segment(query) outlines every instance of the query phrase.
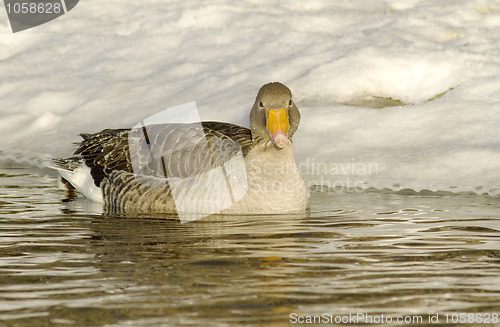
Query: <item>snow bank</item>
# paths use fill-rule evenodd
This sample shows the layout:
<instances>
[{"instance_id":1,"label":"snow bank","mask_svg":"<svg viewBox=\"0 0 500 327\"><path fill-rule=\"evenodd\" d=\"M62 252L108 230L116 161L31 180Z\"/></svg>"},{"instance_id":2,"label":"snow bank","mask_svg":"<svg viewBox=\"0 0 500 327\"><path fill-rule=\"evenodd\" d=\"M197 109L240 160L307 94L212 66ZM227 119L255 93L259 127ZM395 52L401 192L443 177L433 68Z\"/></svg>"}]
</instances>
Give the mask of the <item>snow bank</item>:
<instances>
[{"instance_id":1,"label":"snow bank","mask_svg":"<svg viewBox=\"0 0 500 327\"><path fill-rule=\"evenodd\" d=\"M366 188L460 191L500 194L500 128L500 55L500 0L429 1L406 0L364 1L260 1L233 2L226 0L203 4L198 1L169 1L147 0L136 4L115 0L82 2L69 13L49 23L20 33L12 34L4 10L0 10L0 129L4 135L0 141L0 158L23 160L70 155L80 132L95 132L101 129L132 126L142 119L167 108L195 100L203 120L218 120L247 125L249 109L260 85L272 81L280 81L291 87L303 118L295 141L297 159L308 181L335 189ZM375 98L406 105L375 109L368 107Z\"/></svg>"}]
</instances>

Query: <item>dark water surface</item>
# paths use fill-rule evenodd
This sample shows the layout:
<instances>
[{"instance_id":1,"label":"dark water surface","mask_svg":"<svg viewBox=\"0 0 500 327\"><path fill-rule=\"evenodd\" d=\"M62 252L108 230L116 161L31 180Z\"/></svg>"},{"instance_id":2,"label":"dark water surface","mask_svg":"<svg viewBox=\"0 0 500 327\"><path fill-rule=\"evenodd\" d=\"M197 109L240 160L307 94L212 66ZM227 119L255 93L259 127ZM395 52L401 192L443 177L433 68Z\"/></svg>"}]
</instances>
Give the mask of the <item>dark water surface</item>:
<instances>
[{"instance_id":1,"label":"dark water surface","mask_svg":"<svg viewBox=\"0 0 500 327\"><path fill-rule=\"evenodd\" d=\"M376 192L359 194L313 193L311 215L255 216L232 216L212 218L182 225L174 217L138 218L105 217L82 198L62 203L63 193L56 188L56 178L29 169L3 168L0 172L0 326L297 326L323 315L323 326L360 326L370 317L373 326L460 326L499 326L500 300L500 199L486 196L468 195L411 195ZM429 322L429 315L439 314L438 324ZM361 320L346 322L349 315L357 315ZM398 323L397 317L408 321Z\"/></svg>"}]
</instances>

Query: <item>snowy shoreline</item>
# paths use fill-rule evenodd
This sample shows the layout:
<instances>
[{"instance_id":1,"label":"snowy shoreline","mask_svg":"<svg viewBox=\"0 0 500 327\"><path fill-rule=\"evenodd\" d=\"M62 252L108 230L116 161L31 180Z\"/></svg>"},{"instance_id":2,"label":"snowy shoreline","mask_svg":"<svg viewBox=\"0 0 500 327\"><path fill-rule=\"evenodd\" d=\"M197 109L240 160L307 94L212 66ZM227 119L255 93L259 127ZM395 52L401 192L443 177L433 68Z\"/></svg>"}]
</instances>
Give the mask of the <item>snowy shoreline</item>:
<instances>
[{"instance_id":1,"label":"snowy shoreline","mask_svg":"<svg viewBox=\"0 0 500 327\"><path fill-rule=\"evenodd\" d=\"M368 187L397 190L403 189L500 194L500 37L497 32L500 25L500 1L404 1L400 0L370 1L250 1L236 3L225 0L202 5L197 1L147 1L125 4L116 0L82 2L69 13L49 23L12 35L4 9L0 11L0 113L0 129L5 133L0 143L0 159L23 160L71 155L80 132L95 132L105 128L129 127L152 114L183 103L196 100L202 120L219 120L248 126L248 114L259 86L270 81L280 81L290 86L302 115L302 121L294 140L297 163L315 162L330 165L345 163L377 164L376 172L367 174L345 173L323 174L327 184L350 178ZM354 105L372 97L390 98L409 105L377 109ZM311 182L319 175L306 173L305 178Z\"/></svg>"}]
</instances>

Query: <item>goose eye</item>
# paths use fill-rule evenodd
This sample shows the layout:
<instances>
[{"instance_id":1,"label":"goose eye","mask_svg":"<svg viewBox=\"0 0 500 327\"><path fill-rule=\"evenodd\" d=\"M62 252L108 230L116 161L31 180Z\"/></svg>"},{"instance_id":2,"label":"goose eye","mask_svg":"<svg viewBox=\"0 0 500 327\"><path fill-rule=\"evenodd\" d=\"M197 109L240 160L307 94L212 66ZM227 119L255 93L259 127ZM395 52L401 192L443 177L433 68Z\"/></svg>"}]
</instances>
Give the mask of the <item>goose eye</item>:
<instances>
[{"instance_id":1,"label":"goose eye","mask_svg":"<svg viewBox=\"0 0 500 327\"><path fill-rule=\"evenodd\" d=\"M263 108L263 104L261 100L259 103L259 107Z\"/></svg>"},{"instance_id":2,"label":"goose eye","mask_svg":"<svg viewBox=\"0 0 500 327\"><path fill-rule=\"evenodd\" d=\"M292 100L290 98L289 103L289 104L287 105L292 106Z\"/></svg>"}]
</instances>

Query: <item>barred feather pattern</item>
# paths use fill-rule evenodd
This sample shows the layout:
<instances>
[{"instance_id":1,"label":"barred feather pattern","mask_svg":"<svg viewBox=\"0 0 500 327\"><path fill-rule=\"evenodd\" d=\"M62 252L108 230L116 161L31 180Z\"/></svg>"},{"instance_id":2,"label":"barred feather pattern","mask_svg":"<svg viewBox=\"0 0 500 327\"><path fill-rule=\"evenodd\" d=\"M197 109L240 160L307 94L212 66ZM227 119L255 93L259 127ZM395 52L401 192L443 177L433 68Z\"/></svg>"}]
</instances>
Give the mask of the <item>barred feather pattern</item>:
<instances>
[{"instance_id":1,"label":"barred feather pattern","mask_svg":"<svg viewBox=\"0 0 500 327\"><path fill-rule=\"evenodd\" d=\"M104 179L101 185L103 190L105 207L107 212L117 214L128 212L139 212L143 213L154 212L175 213L176 211L174 200L169 186L165 179L148 176L134 175L136 174L115 170L108 177Z\"/></svg>"},{"instance_id":2,"label":"barred feather pattern","mask_svg":"<svg viewBox=\"0 0 500 327\"><path fill-rule=\"evenodd\" d=\"M82 134L84 139L75 153L81 155L90 170L96 186L101 187L105 204L109 212L133 211L142 212L176 212L175 205L167 179L193 177L223 165L239 154L246 155L252 147L252 140L250 130L233 124L214 122L205 122L201 124L167 124L151 125L141 129L108 129L95 134Z\"/></svg>"},{"instance_id":3,"label":"barred feather pattern","mask_svg":"<svg viewBox=\"0 0 500 327\"><path fill-rule=\"evenodd\" d=\"M202 122L202 130L198 130L199 124L164 124L147 126L147 134L155 137L149 139L149 144L144 144L143 131L139 129L107 129L95 134L82 134L83 140L75 153L82 156L86 164L90 169L96 186L100 186L103 179L115 170L131 173L135 172L146 176L167 177L184 177L199 173L224 163L241 149L243 156L247 154L253 145L250 130L246 128L228 123L210 122ZM134 167L131 156L138 165ZM161 168L162 162L166 165L165 169ZM214 158L216 162L208 162ZM133 149L130 148L129 143L133 145ZM212 156L208 155L210 150Z\"/></svg>"}]
</instances>

